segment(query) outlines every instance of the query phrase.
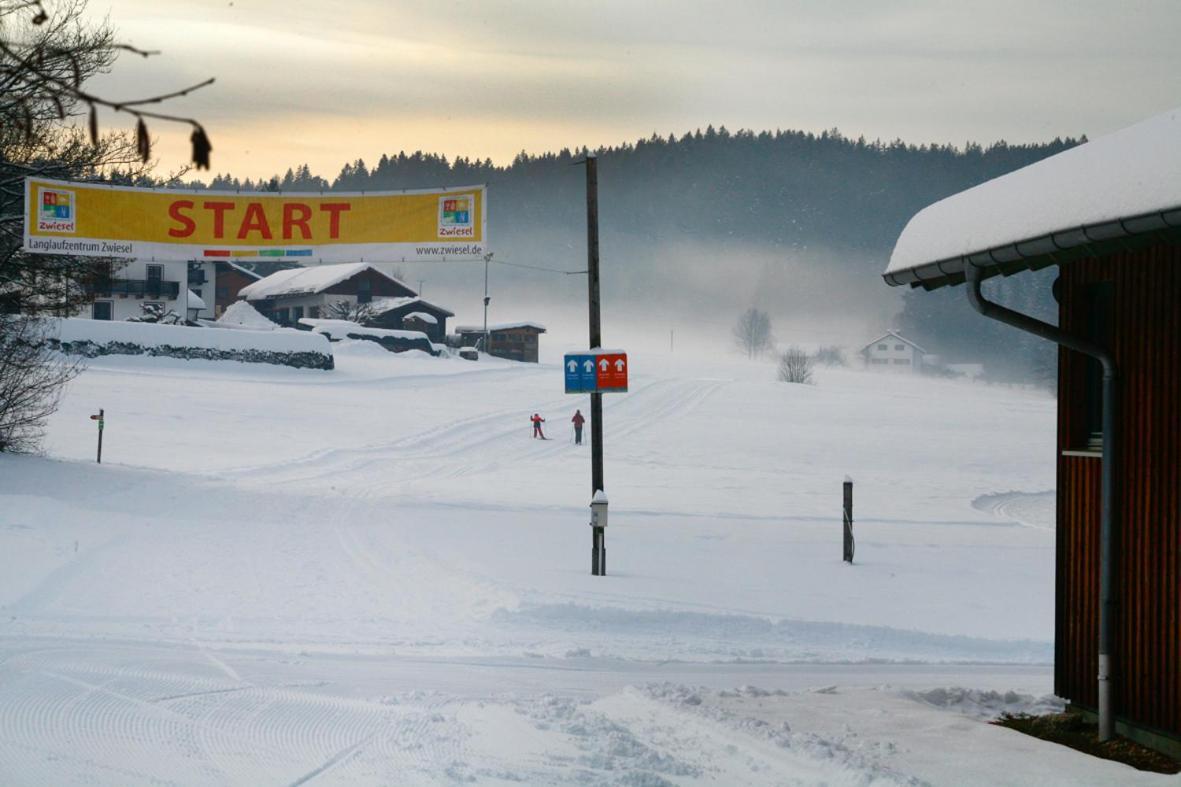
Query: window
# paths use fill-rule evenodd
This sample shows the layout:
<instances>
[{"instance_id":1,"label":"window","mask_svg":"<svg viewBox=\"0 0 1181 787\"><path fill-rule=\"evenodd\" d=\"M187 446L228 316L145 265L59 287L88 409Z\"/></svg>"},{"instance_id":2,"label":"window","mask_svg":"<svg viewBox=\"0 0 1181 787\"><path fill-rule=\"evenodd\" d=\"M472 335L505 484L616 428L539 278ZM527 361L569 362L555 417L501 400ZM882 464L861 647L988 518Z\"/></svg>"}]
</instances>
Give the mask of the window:
<instances>
[{"instance_id":1,"label":"window","mask_svg":"<svg viewBox=\"0 0 1181 787\"><path fill-rule=\"evenodd\" d=\"M878 365L883 365L888 363L888 359L875 358L871 359L871 364Z\"/></svg>"},{"instance_id":2,"label":"window","mask_svg":"<svg viewBox=\"0 0 1181 787\"><path fill-rule=\"evenodd\" d=\"M151 297L160 297L162 288L163 276L163 265L155 264L150 264L146 266L147 276L146 288L145 294Z\"/></svg>"},{"instance_id":3,"label":"window","mask_svg":"<svg viewBox=\"0 0 1181 787\"><path fill-rule=\"evenodd\" d=\"M291 318L292 322L298 322L304 315L304 307L291 307Z\"/></svg>"},{"instance_id":4,"label":"window","mask_svg":"<svg viewBox=\"0 0 1181 787\"><path fill-rule=\"evenodd\" d=\"M357 298L357 303L368 303L372 301L372 282L368 278L364 278L358 281Z\"/></svg>"},{"instance_id":5,"label":"window","mask_svg":"<svg viewBox=\"0 0 1181 787\"><path fill-rule=\"evenodd\" d=\"M877 344L877 349L881 351L885 351L888 350L888 346L885 344Z\"/></svg>"},{"instance_id":6,"label":"window","mask_svg":"<svg viewBox=\"0 0 1181 787\"><path fill-rule=\"evenodd\" d=\"M92 317L96 320L112 320L112 303L108 301L95 301L92 307Z\"/></svg>"},{"instance_id":7,"label":"window","mask_svg":"<svg viewBox=\"0 0 1181 787\"><path fill-rule=\"evenodd\" d=\"M1084 361L1082 404L1084 408L1083 428L1084 434L1075 438L1075 442L1089 449L1102 449L1103 369L1099 361L1087 356ZM1111 282L1100 282L1086 287L1082 297L1086 318L1082 331L1085 338L1101 347L1110 347L1113 315L1113 288Z\"/></svg>"},{"instance_id":8,"label":"window","mask_svg":"<svg viewBox=\"0 0 1181 787\"><path fill-rule=\"evenodd\" d=\"M216 298L220 300L224 300L229 298L229 288L220 286L216 288Z\"/></svg>"},{"instance_id":9,"label":"window","mask_svg":"<svg viewBox=\"0 0 1181 787\"><path fill-rule=\"evenodd\" d=\"M309 318L319 318L320 314L320 310L318 306L309 306L308 309L308 314Z\"/></svg>"},{"instance_id":10,"label":"window","mask_svg":"<svg viewBox=\"0 0 1181 787\"><path fill-rule=\"evenodd\" d=\"M902 344L896 344L895 346L895 350L898 351L903 351L906 347Z\"/></svg>"},{"instance_id":11,"label":"window","mask_svg":"<svg viewBox=\"0 0 1181 787\"><path fill-rule=\"evenodd\" d=\"M275 319L278 323L283 324L288 324L288 309L284 308L282 309L276 309L274 312Z\"/></svg>"},{"instance_id":12,"label":"window","mask_svg":"<svg viewBox=\"0 0 1181 787\"><path fill-rule=\"evenodd\" d=\"M908 359L894 359L893 362L896 365L910 365L912 360Z\"/></svg>"}]
</instances>

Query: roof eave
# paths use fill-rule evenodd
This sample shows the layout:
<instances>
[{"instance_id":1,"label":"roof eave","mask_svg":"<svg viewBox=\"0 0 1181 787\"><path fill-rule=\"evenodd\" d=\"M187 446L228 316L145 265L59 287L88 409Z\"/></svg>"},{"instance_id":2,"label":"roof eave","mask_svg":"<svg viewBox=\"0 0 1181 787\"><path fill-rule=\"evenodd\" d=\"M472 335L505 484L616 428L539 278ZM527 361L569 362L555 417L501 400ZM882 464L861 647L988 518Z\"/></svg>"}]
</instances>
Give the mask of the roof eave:
<instances>
[{"instance_id":1,"label":"roof eave","mask_svg":"<svg viewBox=\"0 0 1181 787\"><path fill-rule=\"evenodd\" d=\"M945 286L963 284L965 264L970 263L982 269L986 278L997 275L1007 275L1026 270L1035 270L1085 256L1099 256L1157 241L1181 242L1181 206L1170 209L1057 231L1021 241L968 254L939 260L883 275L883 279L891 286L907 285L932 290Z\"/></svg>"}]
</instances>

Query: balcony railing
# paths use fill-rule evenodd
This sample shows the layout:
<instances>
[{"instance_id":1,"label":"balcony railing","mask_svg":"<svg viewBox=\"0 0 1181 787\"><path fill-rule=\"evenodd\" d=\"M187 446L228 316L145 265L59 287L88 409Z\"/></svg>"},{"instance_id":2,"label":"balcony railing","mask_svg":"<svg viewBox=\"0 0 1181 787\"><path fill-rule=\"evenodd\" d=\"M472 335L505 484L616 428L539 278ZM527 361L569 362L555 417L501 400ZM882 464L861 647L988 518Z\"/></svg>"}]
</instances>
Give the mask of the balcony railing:
<instances>
[{"instance_id":1,"label":"balcony railing","mask_svg":"<svg viewBox=\"0 0 1181 787\"><path fill-rule=\"evenodd\" d=\"M113 279L106 281L94 282L89 289L95 297L111 297L115 296L174 300L178 298L180 283L173 281L122 279Z\"/></svg>"}]
</instances>

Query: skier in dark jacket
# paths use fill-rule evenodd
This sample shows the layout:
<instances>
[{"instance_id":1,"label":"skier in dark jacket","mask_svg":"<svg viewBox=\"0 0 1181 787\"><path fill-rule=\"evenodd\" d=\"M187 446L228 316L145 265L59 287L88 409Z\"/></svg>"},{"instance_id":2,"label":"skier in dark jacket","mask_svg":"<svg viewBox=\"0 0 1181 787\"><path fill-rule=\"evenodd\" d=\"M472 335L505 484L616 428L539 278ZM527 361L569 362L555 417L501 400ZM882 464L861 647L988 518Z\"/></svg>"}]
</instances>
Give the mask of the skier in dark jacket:
<instances>
[{"instance_id":1,"label":"skier in dark jacket","mask_svg":"<svg viewBox=\"0 0 1181 787\"><path fill-rule=\"evenodd\" d=\"M576 412L571 420L574 426L575 440L575 445L580 445L582 437L582 429L585 419L581 414L580 410L576 410Z\"/></svg>"},{"instance_id":2,"label":"skier in dark jacket","mask_svg":"<svg viewBox=\"0 0 1181 787\"><path fill-rule=\"evenodd\" d=\"M541 424L545 422L545 419L541 418L538 413L534 413L530 419L533 424L534 431L533 432L533 437L536 438L546 439L543 433Z\"/></svg>"}]
</instances>

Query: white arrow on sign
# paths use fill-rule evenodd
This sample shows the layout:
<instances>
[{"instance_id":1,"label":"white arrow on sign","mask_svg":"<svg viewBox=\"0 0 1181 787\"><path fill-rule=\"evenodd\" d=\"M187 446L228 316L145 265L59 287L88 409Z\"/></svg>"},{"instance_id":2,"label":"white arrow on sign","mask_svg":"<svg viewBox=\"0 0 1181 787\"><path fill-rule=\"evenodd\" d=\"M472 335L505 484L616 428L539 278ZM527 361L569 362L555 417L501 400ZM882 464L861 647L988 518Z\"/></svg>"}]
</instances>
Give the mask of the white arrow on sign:
<instances>
[{"instance_id":1,"label":"white arrow on sign","mask_svg":"<svg viewBox=\"0 0 1181 787\"><path fill-rule=\"evenodd\" d=\"M609 369L609 362L605 359L600 361L600 369L605 372Z\"/></svg>"},{"instance_id":2,"label":"white arrow on sign","mask_svg":"<svg viewBox=\"0 0 1181 787\"><path fill-rule=\"evenodd\" d=\"M570 360L567 365L568 371L572 374L576 372L577 368L577 362Z\"/></svg>"},{"instance_id":3,"label":"white arrow on sign","mask_svg":"<svg viewBox=\"0 0 1181 787\"><path fill-rule=\"evenodd\" d=\"M625 366L625 362L621 359L617 359L615 363L616 368L618 372L622 372Z\"/></svg>"},{"instance_id":4,"label":"white arrow on sign","mask_svg":"<svg viewBox=\"0 0 1181 787\"><path fill-rule=\"evenodd\" d=\"M588 360L584 361L584 369L587 374L594 372L594 362L588 359Z\"/></svg>"}]
</instances>

